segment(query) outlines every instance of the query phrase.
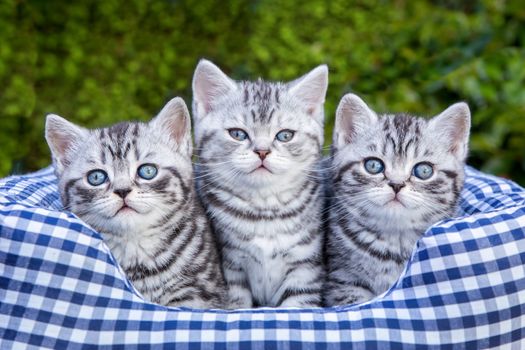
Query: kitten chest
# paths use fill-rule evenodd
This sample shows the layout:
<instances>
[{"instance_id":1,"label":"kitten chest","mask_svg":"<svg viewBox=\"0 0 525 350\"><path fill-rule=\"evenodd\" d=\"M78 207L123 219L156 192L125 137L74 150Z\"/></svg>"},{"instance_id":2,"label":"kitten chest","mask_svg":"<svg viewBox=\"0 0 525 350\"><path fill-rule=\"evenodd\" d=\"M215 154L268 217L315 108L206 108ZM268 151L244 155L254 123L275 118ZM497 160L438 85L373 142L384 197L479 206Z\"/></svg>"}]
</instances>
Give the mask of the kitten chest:
<instances>
[{"instance_id":1,"label":"kitten chest","mask_svg":"<svg viewBox=\"0 0 525 350\"><path fill-rule=\"evenodd\" d=\"M274 297L285 278L288 265L286 258L286 253L283 253L283 244L276 240L271 240L255 239L252 243L252 255L259 260L246 258L246 270L251 291L254 299L258 304L272 306L272 301L275 302Z\"/></svg>"}]
</instances>

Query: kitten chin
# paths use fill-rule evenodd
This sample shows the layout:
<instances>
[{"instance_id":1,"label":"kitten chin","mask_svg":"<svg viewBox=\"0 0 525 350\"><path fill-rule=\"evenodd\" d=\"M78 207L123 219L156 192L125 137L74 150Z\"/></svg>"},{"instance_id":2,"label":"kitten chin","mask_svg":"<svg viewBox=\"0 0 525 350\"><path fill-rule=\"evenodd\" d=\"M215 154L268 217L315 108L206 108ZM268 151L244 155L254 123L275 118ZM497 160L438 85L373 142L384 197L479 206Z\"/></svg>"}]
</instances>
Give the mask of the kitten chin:
<instances>
[{"instance_id":1,"label":"kitten chin","mask_svg":"<svg viewBox=\"0 0 525 350\"><path fill-rule=\"evenodd\" d=\"M430 119L401 114L389 114L378 116L357 95L347 94L341 101L336 112L329 188L327 237L325 247L328 274L324 289L324 300L327 305L349 304L366 301L387 290L397 279L411 254L415 243L431 225L454 215L464 180L464 167L467 154L470 123L470 113L467 105L463 103L453 105L440 114Z\"/></svg>"}]
</instances>

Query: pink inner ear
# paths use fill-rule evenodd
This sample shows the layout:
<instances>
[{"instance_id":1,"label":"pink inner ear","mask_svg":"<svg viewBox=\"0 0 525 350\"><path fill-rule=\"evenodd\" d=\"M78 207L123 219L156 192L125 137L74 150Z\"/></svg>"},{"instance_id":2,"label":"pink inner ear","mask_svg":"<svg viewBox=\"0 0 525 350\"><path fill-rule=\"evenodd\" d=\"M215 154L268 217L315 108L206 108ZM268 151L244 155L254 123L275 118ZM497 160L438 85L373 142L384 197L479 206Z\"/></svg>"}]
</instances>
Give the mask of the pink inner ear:
<instances>
[{"instance_id":1,"label":"pink inner ear","mask_svg":"<svg viewBox=\"0 0 525 350\"><path fill-rule=\"evenodd\" d=\"M55 150L58 154L57 155L61 162L65 165L69 164L70 162L66 157L67 153L71 146L74 140L72 135L67 135L56 131L52 131L50 135L50 139L53 140L54 146L55 146Z\"/></svg>"},{"instance_id":2,"label":"pink inner ear","mask_svg":"<svg viewBox=\"0 0 525 350\"><path fill-rule=\"evenodd\" d=\"M197 67L194 78L193 87L195 106L197 110L201 109L205 114L211 111L216 99L226 94L233 89L235 89L235 83L229 78L216 66L210 62L207 61L199 63Z\"/></svg>"},{"instance_id":3,"label":"pink inner ear","mask_svg":"<svg viewBox=\"0 0 525 350\"><path fill-rule=\"evenodd\" d=\"M449 150L450 152L456 154L462 150L464 141L464 137L466 130L466 125L461 122L457 122L455 128L449 130L450 138L452 142L450 147Z\"/></svg>"}]
</instances>

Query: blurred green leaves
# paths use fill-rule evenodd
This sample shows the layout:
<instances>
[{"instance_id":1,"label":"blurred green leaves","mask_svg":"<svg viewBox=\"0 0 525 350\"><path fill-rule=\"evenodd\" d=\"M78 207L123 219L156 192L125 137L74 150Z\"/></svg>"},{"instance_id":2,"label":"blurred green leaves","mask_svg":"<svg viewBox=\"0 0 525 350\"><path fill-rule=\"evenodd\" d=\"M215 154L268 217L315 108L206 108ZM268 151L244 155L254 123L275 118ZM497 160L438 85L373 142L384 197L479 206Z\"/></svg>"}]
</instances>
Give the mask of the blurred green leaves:
<instances>
[{"instance_id":1,"label":"blurred green leaves","mask_svg":"<svg viewBox=\"0 0 525 350\"><path fill-rule=\"evenodd\" d=\"M437 1L333 0L329 2L289 0L229 1L225 2L176 0L168 1L115 0L78 2L5 0L0 3L0 177L14 171L31 171L49 164L49 153L43 137L44 114L53 112L90 128L131 119L146 120L153 116L169 98L179 95L191 103L191 81L193 70L200 57L210 58L235 79L254 79L260 76L275 80L290 80L325 62L330 67L330 84L326 106L327 123L326 134L327 144L331 138L334 110L343 94L350 91L358 93L377 111L409 112L432 116L458 100L468 101L473 113L470 163L484 170L525 183L525 25L525 6L518 0L457 2L448 0Z\"/></svg>"}]
</instances>

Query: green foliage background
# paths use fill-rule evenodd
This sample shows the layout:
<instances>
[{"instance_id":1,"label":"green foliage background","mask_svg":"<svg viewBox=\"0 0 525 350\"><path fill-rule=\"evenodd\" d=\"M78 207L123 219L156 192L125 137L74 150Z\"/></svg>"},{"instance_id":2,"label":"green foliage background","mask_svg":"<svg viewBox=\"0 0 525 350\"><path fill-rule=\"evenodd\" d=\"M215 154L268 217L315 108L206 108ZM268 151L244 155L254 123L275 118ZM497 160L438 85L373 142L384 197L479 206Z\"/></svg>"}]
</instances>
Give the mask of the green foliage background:
<instances>
[{"instance_id":1,"label":"green foliage background","mask_svg":"<svg viewBox=\"0 0 525 350\"><path fill-rule=\"evenodd\" d=\"M376 111L411 112L430 116L438 113L452 103L461 100L468 101L473 113L470 164L489 172L510 177L525 185L525 6L521 0L447 1L320 0L196 1L185 0L161 1L125 0L87 1L44 1L4 0L0 3L0 177L16 172L30 171L46 166L51 159L43 136L44 114L54 112L87 127L95 127L131 119L147 120L157 112L169 98L178 95L191 103L191 75L199 58L208 57L236 79L253 79L260 76L272 80L290 80L325 62L330 66L330 83L326 107L327 123L327 141L331 139L335 106L344 93L353 91L361 95Z\"/></svg>"}]
</instances>

